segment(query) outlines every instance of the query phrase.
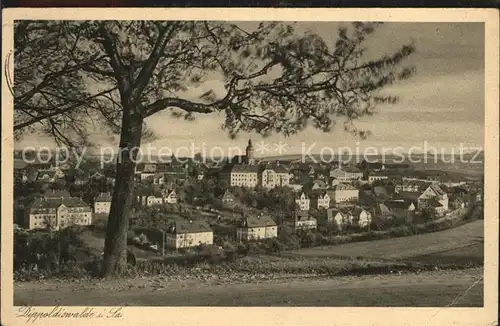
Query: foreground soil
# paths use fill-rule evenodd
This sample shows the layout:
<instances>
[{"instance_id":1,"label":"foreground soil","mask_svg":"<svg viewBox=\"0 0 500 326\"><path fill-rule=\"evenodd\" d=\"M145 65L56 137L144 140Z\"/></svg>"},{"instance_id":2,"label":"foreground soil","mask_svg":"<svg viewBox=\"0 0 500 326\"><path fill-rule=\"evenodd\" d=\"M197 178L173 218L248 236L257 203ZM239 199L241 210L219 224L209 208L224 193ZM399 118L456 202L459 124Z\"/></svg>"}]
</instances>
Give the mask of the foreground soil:
<instances>
[{"instance_id":1,"label":"foreground soil","mask_svg":"<svg viewBox=\"0 0 500 326\"><path fill-rule=\"evenodd\" d=\"M161 277L149 277L123 280L103 281L89 280L77 282L61 281L30 282L16 283L14 290L14 305L45 305L136 306L394 306L433 307L440 306L483 307L483 268L476 268L464 270L424 272L416 274L362 276L358 277L306 278L298 276L277 280L255 281L248 283L190 280L167 280Z\"/></svg>"}]
</instances>

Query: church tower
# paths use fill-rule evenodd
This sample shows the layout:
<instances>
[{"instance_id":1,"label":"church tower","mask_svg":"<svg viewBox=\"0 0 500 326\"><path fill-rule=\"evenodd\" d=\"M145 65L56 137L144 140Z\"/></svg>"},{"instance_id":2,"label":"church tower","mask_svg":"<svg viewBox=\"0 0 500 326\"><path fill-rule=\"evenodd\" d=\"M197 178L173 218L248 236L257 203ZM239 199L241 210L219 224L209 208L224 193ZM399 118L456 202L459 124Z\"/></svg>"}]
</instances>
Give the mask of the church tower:
<instances>
[{"instance_id":1,"label":"church tower","mask_svg":"<svg viewBox=\"0 0 500 326\"><path fill-rule=\"evenodd\" d=\"M249 139L248 144L248 145L246 148L246 154L247 164L252 165L254 164L253 148L251 139Z\"/></svg>"}]
</instances>

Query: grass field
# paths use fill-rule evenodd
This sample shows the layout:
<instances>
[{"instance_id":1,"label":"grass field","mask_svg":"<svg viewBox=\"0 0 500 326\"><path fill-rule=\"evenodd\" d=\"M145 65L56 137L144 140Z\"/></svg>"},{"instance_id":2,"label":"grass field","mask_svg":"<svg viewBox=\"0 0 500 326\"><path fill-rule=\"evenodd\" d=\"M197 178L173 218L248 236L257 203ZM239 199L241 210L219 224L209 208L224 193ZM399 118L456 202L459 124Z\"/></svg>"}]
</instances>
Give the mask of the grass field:
<instances>
[{"instance_id":1,"label":"grass field","mask_svg":"<svg viewBox=\"0 0 500 326\"><path fill-rule=\"evenodd\" d=\"M483 220L478 220L449 230L406 237L371 241L358 242L332 246L325 246L299 249L288 253L291 256L314 257L334 257L338 256L389 259L399 260L451 250L455 250L468 246L477 245L475 252L482 257L482 244L484 233Z\"/></svg>"},{"instance_id":2,"label":"grass field","mask_svg":"<svg viewBox=\"0 0 500 326\"><path fill-rule=\"evenodd\" d=\"M411 261L426 264L463 264L472 263L481 264L484 260L484 244L481 242L477 242L477 243L470 245L450 250L447 250L419 256L411 257Z\"/></svg>"},{"instance_id":3,"label":"grass field","mask_svg":"<svg viewBox=\"0 0 500 326\"><path fill-rule=\"evenodd\" d=\"M382 262L382 258L402 259L423 263L466 263L472 261L483 262L483 221L479 220L449 230L416 236L332 246L303 249L292 252L290 257L261 256L242 258L232 269L226 270L222 265L219 277L211 267L206 270L198 267L190 270L176 269L179 275L169 272L161 275L113 280L84 279L77 283L54 280L15 283L14 298L15 305L101 305L188 306L394 306L434 307L451 305L456 306L483 307L483 268L472 268L461 270L444 270L365 275L355 274L327 274L323 271L333 271L354 266L396 266ZM96 237L88 240L98 246L102 241ZM335 259L342 254L344 259ZM281 276L275 279L272 275Z\"/></svg>"},{"instance_id":4,"label":"grass field","mask_svg":"<svg viewBox=\"0 0 500 326\"><path fill-rule=\"evenodd\" d=\"M82 241L90 248L92 254L98 256L103 252L104 248L105 239L105 235L104 231L91 230L87 230L80 234L79 236ZM156 258L159 256L155 252L151 251L143 250L135 246L131 245L127 247L135 254L136 258L142 258L146 259L151 258Z\"/></svg>"},{"instance_id":5,"label":"grass field","mask_svg":"<svg viewBox=\"0 0 500 326\"><path fill-rule=\"evenodd\" d=\"M449 305L467 307L483 307L483 294L482 269L469 269L461 271L424 272L419 274L385 275L312 279L292 279L277 281L268 281L248 283L214 284L197 281L165 281L160 278L149 277L137 279L101 281L92 280L79 283L36 282L15 284L14 305L50 306L54 305L131 306L324 306L344 307L348 306L367 307L443 307Z\"/></svg>"}]
</instances>

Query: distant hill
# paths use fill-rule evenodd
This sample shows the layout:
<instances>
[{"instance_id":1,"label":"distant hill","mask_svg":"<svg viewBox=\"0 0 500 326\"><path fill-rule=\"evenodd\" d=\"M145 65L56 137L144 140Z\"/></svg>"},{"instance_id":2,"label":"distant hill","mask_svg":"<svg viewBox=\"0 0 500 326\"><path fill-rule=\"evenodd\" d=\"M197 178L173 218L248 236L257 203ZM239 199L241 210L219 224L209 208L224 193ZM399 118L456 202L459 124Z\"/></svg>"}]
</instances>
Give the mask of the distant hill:
<instances>
[{"instance_id":1,"label":"distant hill","mask_svg":"<svg viewBox=\"0 0 500 326\"><path fill-rule=\"evenodd\" d=\"M407 163L411 163L408 154L402 154L406 158L402 160L401 155L388 154L384 155L365 155L360 154L358 158L354 153L352 156L344 155L339 156L337 155L325 155L317 154L305 155L305 161L312 161L311 157L315 160L321 161L322 157L324 161L332 161L342 159L344 160L351 159L355 161L361 162L365 157L372 161L377 161L389 163L396 162ZM452 155L448 154L441 155L441 154L436 155L420 153L412 153L411 158L424 160L426 156L428 162L433 161L451 161L453 156L455 162L461 158L459 154ZM301 160L303 155L299 154L286 154L288 155L268 156L260 158L264 162L276 160L286 161ZM479 161L484 161L484 150L477 153L464 153L462 156L463 159L469 161L472 159Z\"/></svg>"}]
</instances>

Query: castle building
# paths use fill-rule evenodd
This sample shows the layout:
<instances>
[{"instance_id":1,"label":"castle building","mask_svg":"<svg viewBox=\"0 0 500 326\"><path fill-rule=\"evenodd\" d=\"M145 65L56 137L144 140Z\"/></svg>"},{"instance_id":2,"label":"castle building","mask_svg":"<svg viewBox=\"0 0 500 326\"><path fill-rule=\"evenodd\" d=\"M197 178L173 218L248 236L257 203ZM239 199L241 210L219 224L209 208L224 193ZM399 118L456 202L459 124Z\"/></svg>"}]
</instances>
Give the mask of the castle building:
<instances>
[{"instance_id":1,"label":"castle building","mask_svg":"<svg viewBox=\"0 0 500 326\"><path fill-rule=\"evenodd\" d=\"M246 156L236 156L231 159L231 161L222 168L219 174L221 180L226 180L229 186L234 187L238 187L253 188L257 186L259 182L259 166L255 164L254 152L251 139L249 140L246 149Z\"/></svg>"},{"instance_id":2,"label":"castle building","mask_svg":"<svg viewBox=\"0 0 500 326\"><path fill-rule=\"evenodd\" d=\"M253 188L259 185L265 188L270 189L279 186L288 186L290 183L290 175L287 169L279 164L273 165L269 164L265 165L256 163L254 156L254 150L250 139L246 148L246 155L242 156L235 156L220 170L219 175L220 179L226 181L230 187L238 187Z\"/></svg>"}]
</instances>

